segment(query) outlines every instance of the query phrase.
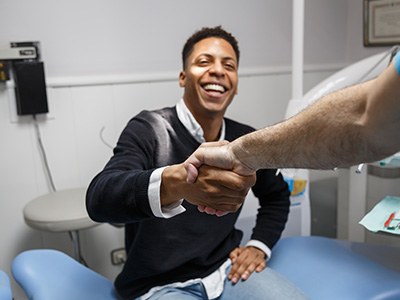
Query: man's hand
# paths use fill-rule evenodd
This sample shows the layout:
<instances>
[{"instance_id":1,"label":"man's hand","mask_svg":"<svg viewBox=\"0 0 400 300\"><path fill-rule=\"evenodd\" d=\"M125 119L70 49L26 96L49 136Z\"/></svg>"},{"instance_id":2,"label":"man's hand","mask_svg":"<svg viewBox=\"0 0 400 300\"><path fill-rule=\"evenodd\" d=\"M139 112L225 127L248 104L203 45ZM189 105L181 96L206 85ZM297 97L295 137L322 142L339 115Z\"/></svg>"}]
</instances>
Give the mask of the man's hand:
<instances>
[{"instance_id":1,"label":"man's hand","mask_svg":"<svg viewBox=\"0 0 400 300\"><path fill-rule=\"evenodd\" d=\"M250 246L246 247L239 247L234 249L230 254L230 258L232 262L232 267L228 275L228 279L232 281L233 284L236 284L240 279L247 280L254 271L261 272L266 267L265 254L263 251L255 247Z\"/></svg>"},{"instance_id":2,"label":"man's hand","mask_svg":"<svg viewBox=\"0 0 400 300\"><path fill-rule=\"evenodd\" d=\"M205 165L201 166L198 170L198 175L197 180L193 183L186 182L187 172L182 164L166 167L162 175L161 190L161 205L168 205L183 198L190 203L199 207L207 207L207 213L215 214L215 212L234 212L238 210L242 204L250 188L255 184L256 178L255 174L244 176L228 170L221 170L217 168Z\"/></svg>"},{"instance_id":3,"label":"man's hand","mask_svg":"<svg viewBox=\"0 0 400 300\"><path fill-rule=\"evenodd\" d=\"M185 162L185 167L188 173L188 182L195 182L197 175L197 170L201 165L205 164L211 166L217 167L222 169L231 170L241 175L250 175L255 173L255 170L250 168L244 164L237 158L232 150L231 144L227 141L222 141L218 142L203 143Z\"/></svg>"},{"instance_id":4,"label":"man's hand","mask_svg":"<svg viewBox=\"0 0 400 300\"><path fill-rule=\"evenodd\" d=\"M203 164L226 170L231 170L239 174L246 176L254 176L255 171L247 167L238 160L232 151L228 141L204 143L184 162L187 173L187 182L194 183L198 176L198 170ZM218 216L222 216L228 213L228 211L220 210L204 205L198 205L199 211L210 214L214 214Z\"/></svg>"}]
</instances>

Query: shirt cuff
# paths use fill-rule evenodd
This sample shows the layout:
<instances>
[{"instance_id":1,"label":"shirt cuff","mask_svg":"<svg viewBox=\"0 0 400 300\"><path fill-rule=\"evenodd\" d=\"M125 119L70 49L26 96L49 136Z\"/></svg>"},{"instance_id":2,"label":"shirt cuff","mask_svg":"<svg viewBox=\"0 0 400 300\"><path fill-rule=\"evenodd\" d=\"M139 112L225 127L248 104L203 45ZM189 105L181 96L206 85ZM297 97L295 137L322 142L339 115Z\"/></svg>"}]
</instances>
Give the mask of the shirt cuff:
<instances>
[{"instance_id":1,"label":"shirt cuff","mask_svg":"<svg viewBox=\"0 0 400 300\"><path fill-rule=\"evenodd\" d=\"M265 253L266 257L266 261L268 261L271 257L272 252L270 248L263 243L257 240L251 240L245 245L248 246L252 246L257 248L261 250Z\"/></svg>"},{"instance_id":2,"label":"shirt cuff","mask_svg":"<svg viewBox=\"0 0 400 300\"><path fill-rule=\"evenodd\" d=\"M186 211L186 209L182 205L183 199L180 200L167 206L161 206L160 199L160 195L161 179L162 173L166 167L162 167L157 169L153 171L150 177L148 192L149 203L154 216L161 218L170 218L175 216Z\"/></svg>"}]
</instances>

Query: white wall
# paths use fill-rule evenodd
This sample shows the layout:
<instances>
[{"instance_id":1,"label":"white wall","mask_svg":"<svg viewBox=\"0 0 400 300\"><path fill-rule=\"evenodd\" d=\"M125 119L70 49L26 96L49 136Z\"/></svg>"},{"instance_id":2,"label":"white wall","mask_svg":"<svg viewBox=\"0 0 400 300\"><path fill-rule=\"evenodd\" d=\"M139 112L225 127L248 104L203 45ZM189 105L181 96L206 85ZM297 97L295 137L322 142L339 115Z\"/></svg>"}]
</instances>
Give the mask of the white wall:
<instances>
[{"instance_id":1,"label":"white wall","mask_svg":"<svg viewBox=\"0 0 400 300\"><path fill-rule=\"evenodd\" d=\"M291 0L275 1L254 0L246 2L240 0L208 1L197 2L182 0L167 1L157 0L120 0L58 1L45 0L33 1L26 0L14 1L8 0L0 2L0 11L7 12L0 22L3 29L0 33L0 44L7 45L9 41L34 40L40 41L48 75L52 77L86 75L139 73L175 71L180 67L180 52L184 42L191 33L204 26L212 26L221 24L236 35L240 41L243 54L242 65L253 67L269 65L278 66L290 60L290 49L287 44L291 29ZM270 47L272 39L275 45Z\"/></svg>"},{"instance_id":2,"label":"white wall","mask_svg":"<svg viewBox=\"0 0 400 300\"><path fill-rule=\"evenodd\" d=\"M364 47L363 42L363 1L357 0L305 0L305 42L304 61L305 65L321 65L343 63L347 65L372 55L386 50L389 47Z\"/></svg>"},{"instance_id":3,"label":"white wall","mask_svg":"<svg viewBox=\"0 0 400 300\"><path fill-rule=\"evenodd\" d=\"M345 29L347 33L346 40L346 62L349 63L362 59L390 48L391 47L363 47L363 25L362 20L363 16L362 1L354 0L348 0L347 21L347 25Z\"/></svg>"},{"instance_id":4,"label":"white wall","mask_svg":"<svg viewBox=\"0 0 400 300\"><path fill-rule=\"evenodd\" d=\"M291 94L291 0L226 0L216 1L158 0L134 1L130 0L54 1L5 0L0 2L0 29L0 48L8 47L11 41L40 41L47 79L50 114L39 118L42 136L57 189L81 186L87 186L92 177L103 167L112 152L100 141L99 131L105 125L104 137L113 144L126 122L140 110L172 105L180 98L181 92L176 81L180 67L180 52L186 38L200 27L221 24L238 38L242 54L241 59L239 93L227 115L258 128L281 121ZM13 91L0 84L0 135L2 139L0 161L0 230L2 239L0 245L0 268L9 273L12 259L20 251L33 248L55 248L73 254L68 235L39 232L28 227L23 221L22 209L30 200L48 191L32 123L29 117L15 117ZM305 91L344 65L369 55L370 49L363 49L359 35L362 30L361 10L362 0L306 0ZM123 246L122 230L106 225L83 231L82 241L84 255L91 267L112 279L120 269L110 264L110 250ZM15 299L23 299L22 293L13 282ZM122 84L117 83L121 78L130 82Z\"/></svg>"}]
</instances>

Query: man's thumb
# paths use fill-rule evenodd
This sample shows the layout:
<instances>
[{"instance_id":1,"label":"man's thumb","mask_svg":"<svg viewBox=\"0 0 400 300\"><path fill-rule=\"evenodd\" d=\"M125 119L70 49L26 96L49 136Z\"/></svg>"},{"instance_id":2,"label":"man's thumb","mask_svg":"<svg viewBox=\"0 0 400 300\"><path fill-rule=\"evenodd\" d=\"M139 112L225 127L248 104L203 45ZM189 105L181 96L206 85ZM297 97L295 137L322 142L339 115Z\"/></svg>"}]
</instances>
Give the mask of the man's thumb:
<instances>
[{"instance_id":1,"label":"man's thumb","mask_svg":"<svg viewBox=\"0 0 400 300\"><path fill-rule=\"evenodd\" d=\"M187 172L187 176L186 181L189 183L194 183L196 180L198 175L198 171L196 167L192 164L190 163L185 166Z\"/></svg>"}]
</instances>

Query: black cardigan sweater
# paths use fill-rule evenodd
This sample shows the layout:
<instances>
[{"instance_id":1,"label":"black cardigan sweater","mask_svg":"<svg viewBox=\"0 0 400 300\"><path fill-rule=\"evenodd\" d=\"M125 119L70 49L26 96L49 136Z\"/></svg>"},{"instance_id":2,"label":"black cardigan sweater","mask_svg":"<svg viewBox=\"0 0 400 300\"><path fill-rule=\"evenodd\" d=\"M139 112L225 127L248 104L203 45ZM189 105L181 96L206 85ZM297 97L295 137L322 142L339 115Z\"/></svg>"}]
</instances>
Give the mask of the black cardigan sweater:
<instances>
[{"instance_id":1,"label":"black cardigan sweater","mask_svg":"<svg viewBox=\"0 0 400 300\"><path fill-rule=\"evenodd\" d=\"M228 257L230 252L241 243L242 233L234 227L240 211L219 217L199 212L196 206L184 201L183 205L187 211L169 219L158 218L153 215L149 203L148 194L149 180L153 169L182 162L200 145L178 119L175 106L154 111L143 111L131 119L121 134L113 155L105 167L90 183L87 193L86 202L88 213L95 222L125 223L125 245L128 257L123 269L116 279L115 284L116 290L123 299L132 299L144 294L153 287L196 278L202 278L214 272ZM271 249L280 237L286 223L289 210L289 191L281 175L275 176L276 170L258 170L256 184L252 189L260 204L256 224L251 238L263 242ZM226 130L225 139L231 141L242 135L255 130L250 127L225 118Z\"/></svg>"}]
</instances>

